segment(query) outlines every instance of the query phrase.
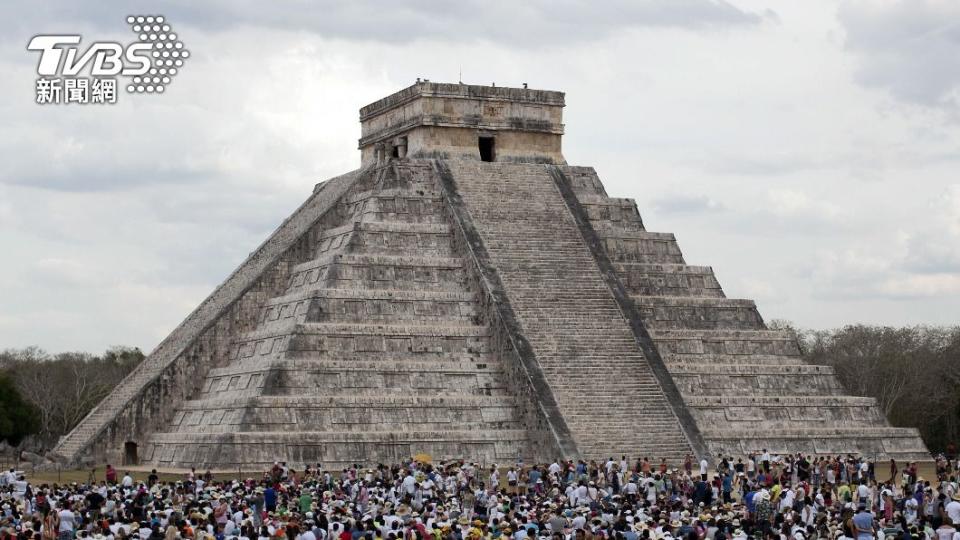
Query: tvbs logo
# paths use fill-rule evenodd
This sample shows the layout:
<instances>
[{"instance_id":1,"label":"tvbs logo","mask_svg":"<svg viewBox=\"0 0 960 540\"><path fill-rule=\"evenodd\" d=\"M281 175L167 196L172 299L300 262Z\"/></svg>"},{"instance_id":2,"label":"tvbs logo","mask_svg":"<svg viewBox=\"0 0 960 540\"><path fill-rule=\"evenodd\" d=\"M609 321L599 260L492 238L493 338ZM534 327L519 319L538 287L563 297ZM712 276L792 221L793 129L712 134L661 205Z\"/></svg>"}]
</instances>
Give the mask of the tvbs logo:
<instances>
[{"instance_id":1,"label":"tvbs logo","mask_svg":"<svg viewBox=\"0 0 960 540\"><path fill-rule=\"evenodd\" d=\"M116 42L98 41L81 48L81 35L35 35L26 48L41 53L37 69L36 102L41 104L100 103L115 103L117 96L117 76L127 77L126 90L130 93L162 94L190 55L163 16L127 16L127 22L139 39L125 45ZM91 77L82 77L80 73L88 73Z\"/></svg>"},{"instance_id":2,"label":"tvbs logo","mask_svg":"<svg viewBox=\"0 0 960 540\"><path fill-rule=\"evenodd\" d=\"M82 39L80 35L40 35L33 38L28 45L28 50L42 51L37 73L44 76L62 75L74 76L80 73L82 69L93 61L89 73L94 76L114 76L120 74L132 76L146 74L150 66L149 52L154 48L150 43L133 43L126 48L115 42L94 42L78 60L78 48L70 47L66 49L65 61L63 61L64 45L78 45Z\"/></svg>"}]
</instances>

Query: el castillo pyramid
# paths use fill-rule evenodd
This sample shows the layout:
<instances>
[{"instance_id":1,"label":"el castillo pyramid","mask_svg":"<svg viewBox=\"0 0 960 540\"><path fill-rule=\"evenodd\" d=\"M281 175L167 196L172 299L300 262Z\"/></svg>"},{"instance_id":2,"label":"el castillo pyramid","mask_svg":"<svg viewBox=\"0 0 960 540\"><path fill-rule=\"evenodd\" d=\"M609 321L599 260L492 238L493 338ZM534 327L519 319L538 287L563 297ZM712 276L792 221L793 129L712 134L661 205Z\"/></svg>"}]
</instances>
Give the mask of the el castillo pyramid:
<instances>
[{"instance_id":1,"label":"el castillo pyramid","mask_svg":"<svg viewBox=\"0 0 960 540\"><path fill-rule=\"evenodd\" d=\"M753 301L726 298L710 267L687 264L672 233L647 232L633 199L609 197L593 168L567 165L561 153L563 92L420 82L360 109L362 168L318 184L309 198L58 445L53 454L70 464L97 461L165 467L259 468L277 460L295 464L393 463L424 452L437 460L461 458L484 463L621 456L682 459L684 455L741 455L766 448L775 453L859 454L874 458L930 459L916 429L891 427L872 398L846 396L830 367L805 364L791 334L767 329Z\"/></svg>"}]
</instances>

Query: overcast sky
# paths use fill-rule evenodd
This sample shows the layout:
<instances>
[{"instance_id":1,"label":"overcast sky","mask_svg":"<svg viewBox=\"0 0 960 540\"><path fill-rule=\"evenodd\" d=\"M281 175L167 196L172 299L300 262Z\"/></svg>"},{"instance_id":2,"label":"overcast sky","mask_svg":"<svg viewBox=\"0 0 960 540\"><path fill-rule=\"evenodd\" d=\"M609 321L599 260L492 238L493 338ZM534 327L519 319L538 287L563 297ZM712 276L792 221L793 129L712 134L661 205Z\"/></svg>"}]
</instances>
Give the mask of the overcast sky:
<instances>
[{"instance_id":1,"label":"overcast sky","mask_svg":"<svg viewBox=\"0 0 960 540\"><path fill-rule=\"evenodd\" d=\"M180 1L167 3L21 0L0 4L0 349L38 344L49 350L100 351L115 344L153 348L307 196L316 182L358 167L359 107L425 78L441 82L491 83L566 91L564 154L570 164L595 166L611 195L636 198L648 230L675 232L689 264L712 265L729 297L754 298L766 320L782 318L813 329L860 322L882 324L958 323L960 299L960 1L885 1L869 2L700 0L377 2ZM193 55L162 96L121 94L117 106L42 106L34 103L38 55L25 49L33 34L80 33L86 41L131 39L127 14L163 14Z\"/></svg>"}]
</instances>

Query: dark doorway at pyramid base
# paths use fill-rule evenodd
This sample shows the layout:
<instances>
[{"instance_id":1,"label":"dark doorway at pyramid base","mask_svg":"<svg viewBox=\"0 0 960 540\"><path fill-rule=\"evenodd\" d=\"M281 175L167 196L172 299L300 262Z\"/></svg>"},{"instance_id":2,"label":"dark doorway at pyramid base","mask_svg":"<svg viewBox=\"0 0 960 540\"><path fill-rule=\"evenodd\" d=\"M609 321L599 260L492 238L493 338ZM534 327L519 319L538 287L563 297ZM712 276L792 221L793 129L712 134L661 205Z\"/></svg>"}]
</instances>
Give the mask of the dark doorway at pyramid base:
<instances>
[{"instance_id":1,"label":"dark doorway at pyramid base","mask_svg":"<svg viewBox=\"0 0 960 540\"><path fill-rule=\"evenodd\" d=\"M138 454L138 445L134 442L125 442L124 447L124 452L123 465L139 465Z\"/></svg>"}]
</instances>

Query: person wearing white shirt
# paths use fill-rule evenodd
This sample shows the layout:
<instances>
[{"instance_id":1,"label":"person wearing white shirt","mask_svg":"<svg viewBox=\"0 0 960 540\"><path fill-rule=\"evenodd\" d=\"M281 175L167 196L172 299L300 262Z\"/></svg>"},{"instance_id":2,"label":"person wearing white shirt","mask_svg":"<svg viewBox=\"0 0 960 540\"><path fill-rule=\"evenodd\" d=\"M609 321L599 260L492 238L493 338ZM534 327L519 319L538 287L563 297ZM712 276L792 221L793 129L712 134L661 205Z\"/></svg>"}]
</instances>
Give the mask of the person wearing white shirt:
<instances>
[{"instance_id":1,"label":"person wearing white shirt","mask_svg":"<svg viewBox=\"0 0 960 540\"><path fill-rule=\"evenodd\" d=\"M867 485L865 480L857 487L856 494L858 504L862 505L866 505L869 509L872 505L871 489Z\"/></svg>"},{"instance_id":2,"label":"person wearing white shirt","mask_svg":"<svg viewBox=\"0 0 960 540\"><path fill-rule=\"evenodd\" d=\"M24 476L21 476L13 482L14 491L13 489L13 496L16 500L23 501L26 495L27 488L28 484Z\"/></svg>"},{"instance_id":3,"label":"person wearing white shirt","mask_svg":"<svg viewBox=\"0 0 960 540\"><path fill-rule=\"evenodd\" d=\"M646 492L646 497L651 506L655 504L657 499L657 495L656 481L652 478L647 477L643 482L645 486Z\"/></svg>"},{"instance_id":4,"label":"person wearing white shirt","mask_svg":"<svg viewBox=\"0 0 960 540\"><path fill-rule=\"evenodd\" d=\"M954 495L951 501L945 506L945 510L948 516L954 524L960 524L960 495Z\"/></svg>"},{"instance_id":5,"label":"person wearing white shirt","mask_svg":"<svg viewBox=\"0 0 960 540\"><path fill-rule=\"evenodd\" d=\"M918 514L918 502L914 497L910 497L905 500L904 505L904 517L908 525L912 525L917 522Z\"/></svg>"},{"instance_id":6,"label":"person wearing white shirt","mask_svg":"<svg viewBox=\"0 0 960 540\"><path fill-rule=\"evenodd\" d=\"M495 492L499 489L499 472L495 465L491 467L489 479L489 488Z\"/></svg>"},{"instance_id":7,"label":"person wearing white shirt","mask_svg":"<svg viewBox=\"0 0 960 540\"><path fill-rule=\"evenodd\" d=\"M705 455L701 460L699 466L699 472L702 480L706 481L707 477L707 472L709 464Z\"/></svg>"},{"instance_id":8,"label":"person wearing white shirt","mask_svg":"<svg viewBox=\"0 0 960 540\"><path fill-rule=\"evenodd\" d=\"M433 489L435 485L434 481L428 477L422 482L421 486L423 493L423 498L433 498Z\"/></svg>"},{"instance_id":9,"label":"person wearing white shirt","mask_svg":"<svg viewBox=\"0 0 960 540\"><path fill-rule=\"evenodd\" d=\"M76 516L70 509L68 505L58 512L59 524L58 532L61 540L69 540L73 538Z\"/></svg>"},{"instance_id":10,"label":"person wearing white shirt","mask_svg":"<svg viewBox=\"0 0 960 540\"><path fill-rule=\"evenodd\" d=\"M779 511L782 512L788 509L792 508L795 498L795 494L793 490L789 489L784 491L780 498Z\"/></svg>"}]
</instances>

